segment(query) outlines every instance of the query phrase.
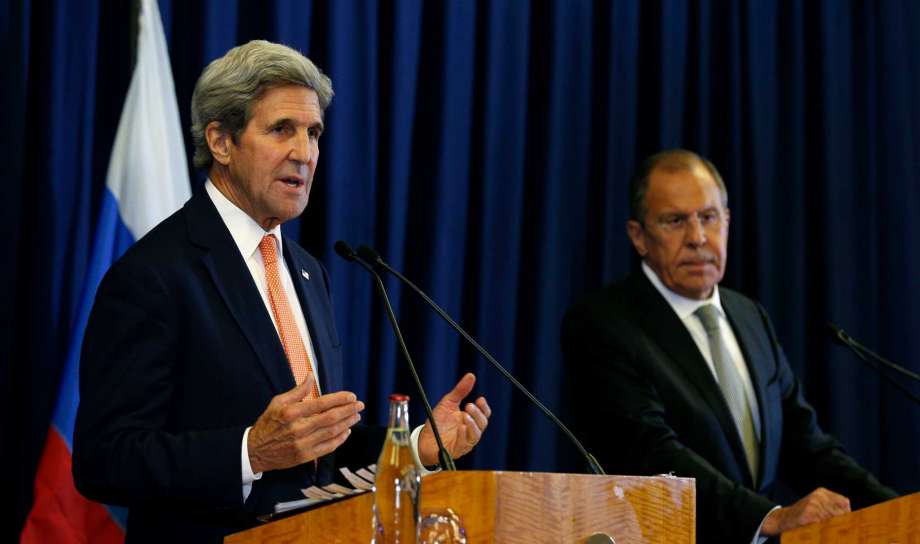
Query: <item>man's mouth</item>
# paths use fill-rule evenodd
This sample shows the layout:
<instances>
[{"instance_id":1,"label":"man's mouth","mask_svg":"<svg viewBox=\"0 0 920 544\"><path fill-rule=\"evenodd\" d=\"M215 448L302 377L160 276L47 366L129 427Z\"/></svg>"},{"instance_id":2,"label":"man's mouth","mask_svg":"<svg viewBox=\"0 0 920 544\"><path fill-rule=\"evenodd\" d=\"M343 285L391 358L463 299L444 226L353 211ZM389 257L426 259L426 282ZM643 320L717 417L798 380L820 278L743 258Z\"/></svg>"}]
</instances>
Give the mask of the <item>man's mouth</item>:
<instances>
[{"instance_id":1,"label":"man's mouth","mask_svg":"<svg viewBox=\"0 0 920 544\"><path fill-rule=\"evenodd\" d=\"M697 258L684 260L680 264L684 266L695 267L701 267L707 265L715 265L715 258L711 257L702 256Z\"/></svg>"},{"instance_id":2,"label":"man's mouth","mask_svg":"<svg viewBox=\"0 0 920 544\"><path fill-rule=\"evenodd\" d=\"M298 176L290 176L284 177L278 179L290 187L295 188L300 187L304 185L304 179Z\"/></svg>"}]
</instances>

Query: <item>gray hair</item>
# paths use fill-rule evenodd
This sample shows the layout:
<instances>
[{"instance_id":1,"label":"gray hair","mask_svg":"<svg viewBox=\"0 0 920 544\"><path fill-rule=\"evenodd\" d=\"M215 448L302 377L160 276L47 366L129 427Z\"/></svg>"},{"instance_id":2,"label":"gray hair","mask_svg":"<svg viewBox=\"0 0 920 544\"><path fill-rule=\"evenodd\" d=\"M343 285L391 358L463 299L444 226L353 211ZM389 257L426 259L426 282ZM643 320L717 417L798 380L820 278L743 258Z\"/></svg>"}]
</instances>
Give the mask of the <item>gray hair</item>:
<instances>
[{"instance_id":1,"label":"gray hair","mask_svg":"<svg viewBox=\"0 0 920 544\"><path fill-rule=\"evenodd\" d=\"M234 142L250 120L253 106L268 89L289 84L305 86L317 93L321 110L325 111L334 95L330 79L308 59L298 52L286 46L261 40L255 40L231 49L222 57L211 62L205 69L197 82L192 96L191 119L191 133L195 149L193 162L196 168L208 170L212 163L212 156L205 137L205 129L212 122L219 122L221 127L229 132Z\"/></svg>"},{"instance_id":2,"label":"gray hair","mask_svg":"<svg viewBox=\"0 0 920 544\"><path fill-rule=\"evenodd\" d=\"M722 207L727 208L728 195L724 181L715 166L712 162L691 151L680 149L670 149L656 153L642 161L631 179L629 190L630 219L643 223L647 208L647 204L645 200L648 189L650 175L654 170L659 168L669 172L686 171L698 166L705 168L715 181L720 190Z\"/></svg>"}]
</instances>

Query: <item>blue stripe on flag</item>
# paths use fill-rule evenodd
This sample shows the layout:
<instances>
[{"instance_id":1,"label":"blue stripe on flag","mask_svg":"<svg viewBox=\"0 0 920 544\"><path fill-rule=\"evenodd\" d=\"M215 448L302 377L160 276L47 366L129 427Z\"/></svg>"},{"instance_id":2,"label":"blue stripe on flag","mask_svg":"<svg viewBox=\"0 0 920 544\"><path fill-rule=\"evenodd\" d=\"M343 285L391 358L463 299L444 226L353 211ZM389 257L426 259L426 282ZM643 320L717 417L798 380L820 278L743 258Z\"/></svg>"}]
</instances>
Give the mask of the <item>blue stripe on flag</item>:
<instances>
[{"instance_id":1,"label":"blue stripe on flag","mask_svg":"<svg viewBox=\"0 0 920 544\"><path fill-rule=\"evenodd\" d=\"M52 422L71 450L76 412L79 401L78 383L79 359L84 333L97 288L109 266L134 242L134 238L118 214L118 202L107 187L104 192L91 258L80 299L67 353L57 401Z\"/></svg>"}]
</instances>

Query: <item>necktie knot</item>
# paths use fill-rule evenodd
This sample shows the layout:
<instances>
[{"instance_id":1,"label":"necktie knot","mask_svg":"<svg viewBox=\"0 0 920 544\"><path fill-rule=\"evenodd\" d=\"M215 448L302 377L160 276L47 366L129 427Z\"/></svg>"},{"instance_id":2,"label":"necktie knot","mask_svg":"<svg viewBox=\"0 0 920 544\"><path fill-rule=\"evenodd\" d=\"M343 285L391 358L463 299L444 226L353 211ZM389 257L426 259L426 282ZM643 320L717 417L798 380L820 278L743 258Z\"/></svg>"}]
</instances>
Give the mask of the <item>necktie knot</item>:
<instances>
[{"instance_id":1,"label":"necktie knot","mask_svg":"<svg viewBox=\"0 0 920 544\"><path fill-rule=\"evenodd\" d=\"M277 261L277 255L275 239L273 235L269 234L263 237L259 245L260 252L266 265L274 263Z\"/></svg>"},{"instance_id":2,"label":"necktie knot","mask_svg":"<svg viewBox=\"0 0 920 544\"><path fill-rule=\"evenodd\" d=\"M718 335L720 331L718 311L714 305L710 304L707 304L700 307L694 312L701 321L708 336Z\"/></svg>"}]
</instances>

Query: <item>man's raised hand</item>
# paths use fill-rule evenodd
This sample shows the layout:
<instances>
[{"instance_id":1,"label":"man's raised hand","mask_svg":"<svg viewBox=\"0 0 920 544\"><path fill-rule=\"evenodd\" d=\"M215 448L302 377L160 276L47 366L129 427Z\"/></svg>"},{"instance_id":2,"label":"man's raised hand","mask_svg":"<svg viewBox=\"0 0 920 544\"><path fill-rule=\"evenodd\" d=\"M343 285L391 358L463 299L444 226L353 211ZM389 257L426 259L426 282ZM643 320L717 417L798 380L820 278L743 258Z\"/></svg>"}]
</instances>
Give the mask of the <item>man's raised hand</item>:
<instances>
[{"instance_id":1,"label":"man's raised hand","mask_svg":"<svg viewBox=\"0 0 920 544\"><path fill-rule=\"evenodd\" d=\"M364 403L358 400L355 394L347 391L334 392L312 400L308 398L314 377L310 374L304 382L288 391L274 397L266 409L259 417L249 432L247 446L253 473L289 468L318 458L337 449L350 435L351 427L361 419L360 413L364 408Z\"/></svg>"}]
</instances>

